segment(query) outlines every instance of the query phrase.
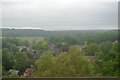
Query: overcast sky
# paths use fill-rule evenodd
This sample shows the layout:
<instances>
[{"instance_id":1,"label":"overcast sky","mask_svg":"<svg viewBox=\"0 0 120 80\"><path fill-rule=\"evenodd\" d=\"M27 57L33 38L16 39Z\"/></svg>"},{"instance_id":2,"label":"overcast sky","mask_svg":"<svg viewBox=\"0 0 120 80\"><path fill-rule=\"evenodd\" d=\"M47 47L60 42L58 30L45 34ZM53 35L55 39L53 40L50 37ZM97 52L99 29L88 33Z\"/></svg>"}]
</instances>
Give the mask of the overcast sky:
<instances>
[{"instance_id":1,"label":"overcast sky","mask_svg":"<svg viewBox=\"0 0 120 80\"><path fill-rule=\"evenodd\" d=\"M15 0L3 0L2 5L2 27L21 28L38 28L46 30L69 30L88 29L115 29L117 28L118 12L118 5L117 0L96 0L92 0L88 2L88 0Z\"/></svg>"}]
</instances>

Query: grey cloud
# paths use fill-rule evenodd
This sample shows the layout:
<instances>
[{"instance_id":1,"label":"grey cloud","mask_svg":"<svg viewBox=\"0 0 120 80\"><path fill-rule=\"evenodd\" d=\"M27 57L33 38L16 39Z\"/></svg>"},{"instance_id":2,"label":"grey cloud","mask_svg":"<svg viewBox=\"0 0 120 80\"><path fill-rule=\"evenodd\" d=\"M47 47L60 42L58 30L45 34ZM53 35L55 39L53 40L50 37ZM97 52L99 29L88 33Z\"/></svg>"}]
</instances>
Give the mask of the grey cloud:
<instances>
[{"instance_id":1,"label":"grey cloud","mask_svg":"<svg viewBox=\"0 0 120 80\"><path fill-rule=\"evenodd\" d=\"M100 2L94 3L96 2L90 3L92 2L82 3L77 0L75 0L76 2L72 1L74 0L70 0L71 1L69 4L69 0L64 0L66 1L65 2L61 1L61 2L53 0L50 1L52 2L46 2L43 0L41 0L41 3L29 3L25 2L21 3L3 3L3 13L2 17L3 23L3 27L25 27L29 26L34 27L38 27L44 29L60 30L79 29L97 29L101 27L102 28L117 28L117 13L118 15L117 8L117 3L115 2Z\"/></svg>"}]
</instances>

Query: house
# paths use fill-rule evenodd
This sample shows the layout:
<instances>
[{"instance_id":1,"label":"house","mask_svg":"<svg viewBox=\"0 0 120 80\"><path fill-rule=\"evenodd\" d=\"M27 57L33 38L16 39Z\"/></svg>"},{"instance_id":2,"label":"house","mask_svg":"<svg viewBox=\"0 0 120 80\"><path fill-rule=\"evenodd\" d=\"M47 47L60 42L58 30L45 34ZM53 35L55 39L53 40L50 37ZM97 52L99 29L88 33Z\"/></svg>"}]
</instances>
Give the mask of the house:
<instances>
[{"instance_id":1,"label":"house","mask_svg":"<svg viewBox=\"0 0 120 80\"><path fill-rule=\"evenodd\" d=\"M27 77L32 77L32 69L31 68L27 68L25 71L24 76Z\"/></svg>"},{"instance_id":2,"label":"house","mask_svg":"<svg viewBox=\"0 0 120 80\"><path fill-rule=\"evenodd\" d=\"M90 61L96 61L97 60L96 56L86 56L89 62Z\"/></svg>"},{"instance_id":3,"label":"house","mask_svg":"<svg viewBox=\"0 0 120 80\"><path fill-rule=\"evenodd\" d=\"M40 58L40 54L36 53L35 53L31 55L34 57L32 58L36 59Z\"/></svg>"},{"instance_id":4,"label":"house","mask_svg":"<svg viewBox=\"0 0 120 80\"><path fill-rule=\"evenodd\" d=\"M54 43L52 43L48 45L49 51L50 49L53 54L54 55L57 53L56 46Z\"/></svg>"},{"instance_id":5,"label":"house","mask_svg":"<svg viewBox=\"0 0 120 80\"><path fill-rule=\"evenodd\" d=\"M25 51L29 51L29 49L25 46L18 46L19 51L21 52Z\"/></svg>"},{"instance_id":6,"label":"house","mask_svg":"<svg viewBox=\"0 0 120 80\"><path fill-rule=\"evenodd\" d=\"M26 69L23 75L23 76L28 77L32 77L33 71L33 65L31 65L31 67Z\"/></svg>"},{"instance_id":7,"label":"house","mask_svg":"<svg viewBox=\"0 0 120 80\"><path fill-rule=\"evenodd\" d=\"M9 76L15 75L18 76L18 72L20 71L11 69L7 72L11 74Z\"/></svg>"},{"instance_id":8,"label":"house","mask_svg":"<svg viewBox=\"0 0 120 80\"><path fill-rule=\"evenodd\" d=\"M111 44L114 44L118 42L118 40L116 40Z\"/></svg>"},{"instance_id":9,"label":"house","mask_svg":"<svg viewBox=\"0 0 120 80\"><path fill-rule=\"evenodd\" d=\"M56 47L56 45L52 43L53 44L49 44L48 47L51 51L52 50Z\"/></svg>"}]
</instances>

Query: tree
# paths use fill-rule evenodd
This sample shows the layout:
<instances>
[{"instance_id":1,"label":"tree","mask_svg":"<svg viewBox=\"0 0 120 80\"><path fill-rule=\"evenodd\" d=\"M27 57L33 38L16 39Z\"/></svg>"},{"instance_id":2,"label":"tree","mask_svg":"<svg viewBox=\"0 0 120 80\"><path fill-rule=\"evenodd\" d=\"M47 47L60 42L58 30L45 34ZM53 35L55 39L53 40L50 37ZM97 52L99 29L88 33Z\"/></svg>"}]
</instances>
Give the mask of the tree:
<instances>
[{"instance_id":1,"label":"tree","mask_svg":"<svg viewBox=\"0 0 120 80\"><path fill-rule=\"evenodd\" d=\"M112 45L111 49L107 49L109 50L107 51L103 49L101 50L102 52L101 53L102 55L100 57L100 61L97 61L96 68L97 73L101 73L103 77L104 76L118 76L119 74L119 69L120 71L119 66L118 59L119 61L118 57L119 53L118 52L118 42L116 42L114 43L109 43L110 46L112 44ZM107 46L108 46L108 45L104 45Z\"/></svg>"},{"instance_id":2,"label":"tree","mask_svg":"<svg viewBox=\"0 0 120 80\"><path fill-rule=\"evenodd\" d=\"M5 70L9 70L11 67L12 69L12 67L14 63L14 61L12 53L6 48L5 47L2 51L2 66L6 67L5 68Z\"/></svg>"},{"instance_id":3,"label":"tree","mask_svg":"<svg viewBox=\"0 0 120 80\"><path fill-rule=\"evenodd\" d=\"M55 57L51 54L53 53L47 52L43 53L43 55L39 58L41 59L38 59L35 63L35 65L37 69L35 73L35 76L40 77L48 77L52 75L54 73L50 71L53 69L51 68L55 68L54 63L54 59Z\"/></svg>"},{"instance_id":4,"label":"tree","mask_svg":"<svg viewBox=\"0 0 120 80\"><path fill-rule=\"evenodd\" d=\"M17 52L15 56L15 58L13 68L17 70L19 70L20 74L22 74L25 70L25 69L31 65L31 64L28 65L29 60L27 56L24 54L20 52Z\"/></svg>"},{"instance_id":5,"label":"tree","mask_svg":"<svg viewBox=\"0 0 120 80\"><path fill-rule=\"evenodd\" d=\"M38 53L42 53L48 49L48 45L47 41L40 41L36 42L36 40L33 44L33 49L37 50L38 51L40 52Z\"/></svg>"},{"instance_id":6,"label":"tree","mask_svg":"<svg viewBox=\"0 0 120 80\"><path fill-rule=\"evenodd\" d=\"M57 57L53 56L50 52L45 53L36 61L35 65L37 68L37 69L34 74L36 74L33 76L40 77L69 77L73 76L74 77L78 77L91 76L95 75L94 72L94 67L92 63L93 62L88 61L86 57L82 54L80 52L77 48L73 47L72 46L66 54L66 52L62 53L58 56Z\"/></svg>"},{"instance_id":7,"label":"tree","mask_svg":"<svg viewBox=\"0 0 120 80\"><path fill-rule=\"evenodd\" d=\"M100 51L99 50L99 46L98 45L94 43L91 43L89 44L83 49L86 54L92 56L94 56L96 52Z\"/></svg>"},{"instance_id":8,"label":"tree","mask_svg":"<svg viewBox=\"0 0 120 80\"><path fill-rule=\"evenodd\" d=\"M106 42L102 42L100 46L101 50L103 53L107 53L111 50L112 46L112 42L108 41Z\"/></svg>"}]
</instances>

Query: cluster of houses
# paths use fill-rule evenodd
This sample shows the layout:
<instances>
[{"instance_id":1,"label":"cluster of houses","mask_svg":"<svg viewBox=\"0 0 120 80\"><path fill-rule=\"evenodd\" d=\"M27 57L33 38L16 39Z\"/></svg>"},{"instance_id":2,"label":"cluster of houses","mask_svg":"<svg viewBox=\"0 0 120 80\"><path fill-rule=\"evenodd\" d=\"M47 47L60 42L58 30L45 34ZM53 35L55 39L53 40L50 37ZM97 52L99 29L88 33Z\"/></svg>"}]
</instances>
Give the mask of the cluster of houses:
<instances>
[{"instance_id":1,"label":"cluster of houses","mask_svg":"<svg viewBox=\"0 0 120 80\"><path fill-rule=\"evenodd\" d=\"M31 49L25 46L18 46L18 48L20 52L24 52L29 54L33 56L32 57L35 59L37 59L41 56L40 55L36 53L38 52L33 49ZM52 51L50 52L54 53L52 54L56 56L57 55L62 51L65 52L63 51L68 51L64 49L62 50L58 49L56 45L53 43L52 43L48 45L48 49ZM32 77L33 67L33 65L30 66L32 67L27 68L24 73L23 76L26 77ZM96 56L86 56L89 62L90 61L96 61L97 60ZM10 68L9 73L12 73L10 75L16 74L17 76L19 72L19 71L11 69ZM83 50L81 49L85 47L87 42L86 41L84 45L76 45L76 47L80 49L81 50ZM67 43L62 43L64 45ZM84 53L84 55L85 55L85 54Z\"/></svg>"},{"instance_id":2,"label":"cluster of houses","mask_svg":"<svg viewBox=\"0 0 120 80\"><path fill-rule=\"evenodd\" d=\"M30 66L32 67L27 68L23 74L23 77L32 77L34 69L33 65ZM11 69L7 72L11 74L8 76L17 76L15 77L20 76L22 75L19 75L19 71L17 70Z\"/></svg>"},{"instance_id":3,"label":"cluster of houses","mask_svg":"<svg viewBox=\"0 0 120 80\"><path fill-rule=\"evenodd\" d=\"M53 44L49 44L48 47L48 49L51 50L51 51L54 56L58 55L58 54L60 51L55 44L51 43Z\"/></svg>"},{"instance_id":4,"label":"cluster of houses","mask_svg":"<svg viewBox=\"0 0 120 80\"><path fill-rule=\"evenodd\" d=\"M33 59L38 59L39 58L39 54L33 49L28 48L30 47L24 46L18 46L19 51L24 53L27 54L31 55ZM26 68L26 69L22 76L25 77L32 77L32 74L34 70L33 67L33 65L30 66L32 67ZM13 75L17 76L21 76L19 75L19 71L18 70L10 69L9 69L8 73L10 73L9 77L10 76L14 76Z\"/></svg>"},{"instance_id":5,"label":"cluster of houses","mask_svg":"<svg viewBox=\"0 0 120 80\"><path fill-rule=\"evenodd\" d=\"M53 43L48 46L51 51L53 54L53 55L57 55L58 54L62 51L63 52L67 51L67 49L61 49L63 50L58 49L56 45ZM82 53L87 57L88 61L96 61L97 59L97 57L95 56L89 56L85 54L87 53ZM82 50L82 49L86 47L87 43L87 41L83 44L85 45L75 45L76 48L80 49L81 52ZM62 43L60 44L66 45L65 41L64 43Z\"/></svg>"},{"instance_id":6,"label":"cluster of houses","mask_svg":"<svg viewBox=\"0 0 120 80\"><path fill-rule=\"evenodd\" d=\"M36 50L32 49L30 49L26 46L18 46L19 51L22 52L23 52L32 56L34 60L35 59L38 59L39 57L39 55Z\"/></svg>"}]
</instances>

